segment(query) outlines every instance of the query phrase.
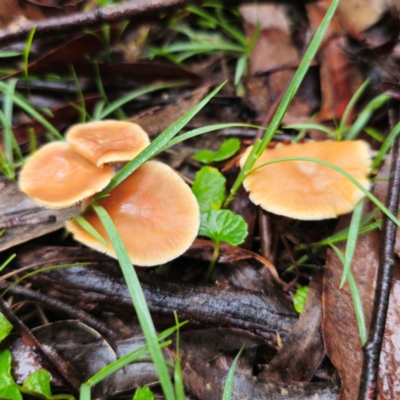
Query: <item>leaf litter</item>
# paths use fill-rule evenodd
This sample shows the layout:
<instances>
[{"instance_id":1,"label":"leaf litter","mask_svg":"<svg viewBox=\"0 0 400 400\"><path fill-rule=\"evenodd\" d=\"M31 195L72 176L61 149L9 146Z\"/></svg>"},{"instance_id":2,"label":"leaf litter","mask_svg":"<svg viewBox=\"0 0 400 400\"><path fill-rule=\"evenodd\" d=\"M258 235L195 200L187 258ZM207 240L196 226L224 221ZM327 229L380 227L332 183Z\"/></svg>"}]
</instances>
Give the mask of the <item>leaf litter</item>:
<instances>
[{"instance_id":1,"label":"leaf litter","mask_svg":"<svg viewBox=\"0 0 400 400\"><path fill-rule=\"evenodd\" d=\"M155 270L136 268L158 331L174 326L173 311L178 310L178 319L190 321L182 329L179 342L183 383L197 399L221 399L230 366L244 343L247 347L235 367L232 398L276 399L309 398L340 399L356 398L362 363L361 343L349 286L338 290L343 267L335 252L314 244L333 234L337 221L301 222L263 212L250 202L246 191L240 190L228 210L220 209L226 197L225 189L208 182L217 191L215 199L206 187L196 188L196 175L205 161L210 171L223 171L228 189L238 173L234 152L253 143L253 138L263 132L242 128L245 135L228 137L234 145L225 152L226 135L217 131L178 144L158 157L176 168L189 181L195 181L194 192L204 190L202 235L212 237L213 242L198 238L182 257ZM187 130L215 123L237 122L268 125L302 57L304 50L326 11L329 3L241 5L238 10L209 7L173 10L173 2L161 1L159 5L168 10L161 25L157 8L152 4L140 28L132 24L97 27L85 32L72 16L51 38L42 36L43 22L80 11L84 2L31 1L23 10L16 1L8 0L9 14L0 11L1 29L25 29L32 20L42 21L26 65L16 56L0 60L0 72L5 80L16 74L23 80L24 71L38 76L16 86L20 96L30 99L42 117L62 133L69 125L101 115L112 102L143 86L161 82L186 81L186 85L143 94L114 108L111 117L126 119L142 124L151 136L157 136L196 105L212 87L228 77L232 79L188 125ZM0 241L5 260L14 250L17 255L5 272L25 267L35 270L56 265L77 264L65 269L40 271L10 288L17 317L27 323L41 343L50 347L62 365L68 365L65 374L80 384L78 376L89 376L144 342L126 288L114 260L110 260L92 251L78 248L74 241L57 230L78 210L67 211L38 209L16 190L16 184L3 182L0 191L1 216L5 229ZM380 79L386 80L381 87L396 98L398 89L392 79L395 42L385 28L387 9L384 1L363 1L363 13L354 20L354 9L360 1L341 2L319 51L284 118L284 124L304 122L326 123L331 131L347 111L348 128L366 104L374 98ZM398 349L398 268L396 264L379 372L380 398L397 398L400 378L395 354ZM378 257L379 231L375 230L359 235L351 267L362 302L366 324L368 329ZM1 145L6 152L9 127L15 135L14 152L28 155L49 138L47 128L26 109L14 105L14 115L2 132ZM93 398L107 398L148 384L158 394L156 369L146 359L105 379L93 388ZM222 52L190 54L172 53L151 60L145 59L147 45L167 49L175 39L191 41L217 39L223 44L249 43L259 35L254 47L249 53ZM14 334L13 345L14 376L21 384L31 372L47 364ZM390 132L386 102L372 115L360 137L379 150L377 138ZM367 76L365 69L351 61L352 56L374 69L374 81L361 96L353 109L347 110L348 103ZM47 297L39 313L23 301L30 295L22 290L26 282ZM304 311L297 317L290 299L296 288L310 285ZM295 133L291 127L283 132L280 141L294 138L321 139L327 136L314 128ZM223 223L240 218L242 234L231 238L212 212L224 217ZM5 51L23 52L26 43L11 35ZM199 284L214 256L213 286ZM120 336L116 339L96 331L96 319ZM388 184L377 180L374 193L383 202ZM83 323L65 321L62 311L75 316L83 309ZM163 352L170 362L176 361L175 342ZM343 216L334 232L348 227L349 216ZM65 81L49 82L46 74L58 73ZM388 158L376 178L387 179ZM220 37L210 35L217 26L223 29ZM75 80L66 64L74 62ZM63 385L50 370L57 389ZM334 243L344 254L345 242ZM219 254L215 259L215 243L219 243ZM13 283L11 275L1 286ZM40 109L40 104L49 104L51 109ZM325 268L322 286L320 277L321 269ZM51 308L51 299L60 301ZM79 265L86 260L95 265ZM365 212L373 210L368 202ZM367 136L375 130L380 135Z\"/></svg>"}]
</instances>

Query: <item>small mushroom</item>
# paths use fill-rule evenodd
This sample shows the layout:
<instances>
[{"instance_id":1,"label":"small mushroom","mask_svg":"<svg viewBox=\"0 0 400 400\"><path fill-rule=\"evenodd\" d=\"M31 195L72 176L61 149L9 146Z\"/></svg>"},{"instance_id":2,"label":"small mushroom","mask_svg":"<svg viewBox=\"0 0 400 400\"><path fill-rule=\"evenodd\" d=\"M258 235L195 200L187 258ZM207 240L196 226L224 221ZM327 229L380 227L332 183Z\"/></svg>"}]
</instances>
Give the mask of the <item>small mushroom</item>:
<instances>
[{"instance_id":1,"label":"small mushroom","mask_svg":"<svg viewBox=\"0 0 400 400\"><path fill-rule=\"evenodd\" d=\"M140 266L153 266L167 262L177 257L186 251L197 236L200 220L199 207L196 199L189 187L175 171L165 164L154 161L149 161L144 164L114 189L110 192L109 196L100 200L98 204L104 207L111 217L126 247L133 264ZM67 223L67 227L74 235L75 239L91 247L116 257L109 239L101 222L94 211L90 209L83 217L104 237L109 246L105 247L73 220Z\"/></svg>"},{"instance_id":2,"label":"small mushroom","mask_svg":"<svg viewBox=\"0 0 400 400\"><path fill-rule=\"evenodd\" d=\"M19 181L19 186L21 191L32 197L35 202L41 206L56 209L69 207L88 197L92 196L107 186L114 174L113 168L107 166L100 168L93 164L74 150L68 143L62 142L53 142L44 146L28 159L21 171Z\"/></svg>"},{"instance_id":3,"label":"small mushroom","mask_svg":"<svg viewBox=\"0 0 400 400\"><path fill-rule=\"evenodd\" d=\"M101 166L105 163L123 161L129 161L142 151L150 142L148 135L139 125L126 121L106 120L74 125L70 128L66 135L66 139L74 149L97 166Z\"/></svg>"},{"instance_id":4,"label":"small mushroom","mask_svg":"<svg viewBox=\"0 0 400 400\"><path fill-rule=\"evenodd\" d=\"M333 218L351 211L354 207L364 196L363 192L344 176L331 168L323 165L307 161L286 161L265 166L249 174L243 182L245 189L250 192L249 196L252 202L273 213L301 220L317 220ZM318 159L334 164L347 172L367 189L371 186L368 177L371 165L371 153L369 145L362 140L353 141L337 142L328 141L293 144L278 144L272 149L266 149L257 161L253 168L274 160L291 157L305 157ZM249 147L241 160L242 167L251 149Z\"/></svg>"}]
</instances>

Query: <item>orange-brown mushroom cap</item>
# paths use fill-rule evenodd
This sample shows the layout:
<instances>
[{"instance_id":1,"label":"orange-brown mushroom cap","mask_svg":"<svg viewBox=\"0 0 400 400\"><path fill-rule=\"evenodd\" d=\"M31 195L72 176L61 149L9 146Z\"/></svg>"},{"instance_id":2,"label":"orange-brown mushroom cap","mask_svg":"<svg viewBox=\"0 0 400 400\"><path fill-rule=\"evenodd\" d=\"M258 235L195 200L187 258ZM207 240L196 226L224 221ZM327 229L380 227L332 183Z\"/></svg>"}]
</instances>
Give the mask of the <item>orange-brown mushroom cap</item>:
<instances>
[{"instance_id":1,"label":"orange-brown mushroom cap","mask_svg":"<svg viewBox=\"0 0 400 400\"><path fill-rule=\"evenodd\" d=\"M114 174L113 168L106 166L102 168L97 167L78 153L66 142L53 142L42 147L33 155L29 158L23 167L19 179L19 184L20 190L32 197L35 202L44 207L56 209L69 207L86 198L102 190L110 181Z\"/></svg>"},{"instance_id":2,"label":"orange-brown mushroom cap","mask_svg":"<svg viewBox=\"0 0 400 400\"><path fill-rule=\"evenodd\" d=\"M363 192L344 176L331 168L316 163L305 161L288 161L268 165L249 174L243 182L252 202L273 213L301 220L318 220L338 217L336 216L350 212L354 207L364 196ZM371 165L371 153L369 145L363 140L354 141L336 142L328 141L286 145L278 144L272 149L266 149L256 163L253 168L274 160L290 157L305 157L319 159L335 165L346 171L364 187L369 190L370 184L368 177ZM251 149L250 147L241 159L242 167Z\"/></svg>"},{"instance_id":3,"label":"orange-brown mushroom cap","mask_svg":"<svg viewBox=\"0 0 400 400\"><path fill-rule=\"evenodd\" d=\"M137 124L125 121L107 120L74 125L70 128L66 134L66 138L73 148L86 158L99 167L105 163L121 161L128 161L133 158L149 145L150 141L146 132Z\"/></svg>"},{"instance_id":4,"label":"orange-brown mushroom cap","mask_svg":"<svg viewBox=\"0 0 400 400\"><path fill-rule=\"evenodd\" d=\"M199 207L197 201L190 188L176 172L167 165L154 161L149 161L139 168L119 185L111 191L109 196L99 201L99 205L103 206L110 215L126 247L133 265L142 266L153 266L167 262L177 257L186 251L197 236L200 220ZM67 223L67 227L74 235L75 239L91 247L115 257L115 253L103 226L96 213L91 209L83 216L105 239L109 247L104 246L73 220Z\"/></svg>"}]
</instances>

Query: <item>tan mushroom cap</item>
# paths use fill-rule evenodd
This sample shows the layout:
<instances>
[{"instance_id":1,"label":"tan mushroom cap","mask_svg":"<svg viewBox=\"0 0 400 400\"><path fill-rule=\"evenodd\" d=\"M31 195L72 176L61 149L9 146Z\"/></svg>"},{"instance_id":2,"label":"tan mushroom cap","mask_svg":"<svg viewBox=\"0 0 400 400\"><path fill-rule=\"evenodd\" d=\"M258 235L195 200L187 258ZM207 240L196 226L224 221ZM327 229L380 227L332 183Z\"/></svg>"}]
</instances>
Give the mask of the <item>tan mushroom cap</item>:
<instances>
[{"instance_id":1,"label":"tan mushroom cap","mask_svg":"<svg viewBox=\"0 0 400 400\"><path fill-rule=\"evenodd\" d=\"M316 163L303 161L289 161L271 164L253 172L244 180L244 188L251 193L249 195L252 202L273 213L301 220L317 220L333 218L351 211L354 207L364 196L363 192L344 176L331 168ZM266 149L256 163L253 168L270 161L290 157L304 157L320 159L335 165L346 171L364 187L369 190L370 184L368 177L371 165L371 153L369 145L363 140L354 141L336 142L328 141L286 145L278 144L272 149ZM241 160L242 167L252 148L248 148Z\"/></svg>"},{"instance_id":2,"label":"tan mushroom cap","mask_svg":"<svg viewBox=\"0 0 400 400\"><path fill-rule=\"evenodd\" d=\"M74 149L97 166L101 166L105 163L121 161L129 161L142 151L150 142L148 135L139 125L127 121L106 120L82 124L78 124L71 127L66 134L66 139Z\"/></svg>"},{"instance_id":3,"label":"tan mushroom cap","mask_svg":"<svg viewBox=\"0 0 400 400\"><path fill-rule=\"evenodd\" d=\"M144 164L112 191L110 195L99 202L109 213L120 234L129 254L132 264L140 266L153 266L167 262L177 257L186 251L197 236L200 220L200 215L198 203L190 188L176 172L168 166L162 163L154 161L150 161ZM92 209L83 216L103 236L110 246L106 248L73 220L67 223L67 227L74 235L75 239L91 247L116 257L102 224Z\"/></svg>"},{"instance_id":4,"label":"tan mushroom cap","mask_svg":"<svg viewBox=\"0 0 400 400\"><path fill-rule=\"evenodd\" d=\"M86 198L102 190L110 181L114 174L112 167L107 166L100 168L96 166L76 152L67 142L53 142L42 147L33 155L29 158L23 167L19 179L19 186L21 191L32 197L35 202L41 206L56 209L69 207Z\"/></svg>"}]
</instances>

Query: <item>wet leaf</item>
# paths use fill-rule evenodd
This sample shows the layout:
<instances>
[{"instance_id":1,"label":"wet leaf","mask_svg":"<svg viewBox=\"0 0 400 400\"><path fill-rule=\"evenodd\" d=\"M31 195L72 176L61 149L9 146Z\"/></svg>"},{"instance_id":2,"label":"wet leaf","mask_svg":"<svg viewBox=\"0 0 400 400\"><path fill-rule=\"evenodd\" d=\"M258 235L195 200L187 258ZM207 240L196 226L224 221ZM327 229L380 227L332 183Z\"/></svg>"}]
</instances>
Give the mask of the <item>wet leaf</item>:
<instances>
[{"instance_id":1,"label":"wet leaf","mask_svg":"<svg viewBox=\"0 0 400 400\"><path fill-rule=\"evenodd\" d=\"M343 271L343 267L340 260L332 250L328 250L323 286L323 308L324 314L322 328L326 352L337 370L342 381L340 400L349 400L357 398L358 394L363 357L361 341L357 323L352 298L347 282L343 289L339 289L340 280ZM370 326L371 313L373 302L374 289L379 256L379 232L375 230L359 236L351 267L352 272L357 285L363 307L366 326ZM347 216L341 218L335 231L339 231L349 226L351 216ZM345 253L345 243L341 241L338 245L341 252ZM370 212L372 208L368 201L364 209L364 213Z\"/></svg>"},{"instance_id":2,"label":"wet leaf","mask_svg":"<svg viewBox=\"0 0 400 400\"><path fill-rule=\"evenodd\" d=\"M335 400L337 395L337 388L330 383L308 383L300 382L288 383L270 380L260 379L254 376L252 372L258 354L262 347L262 343L258 341L248 333L223 329L209 329L206 336L203 331L194 331L181 334L181 349L184 383L202 400L221 400L224 386L229 369L241 346L245 345L245 352L238 362L235 372L233 381L232 400L242 400L246 398L254 400L272 399L277 400L293 400L297 399L308 400L314 399L327 400Z\"/></svg>"},{"instance_id":3,"label":"wet leaf","mask_svg":"<svg viewBox=\"0 0 400 400\"><path fill-rule=\"evenodd\" d=\"M278 354L274 357L266 368L260 373L259 378L267 380L275 380L284 382L303 381L310 381L323 359L324 355L324 344L322 338L321 328L322 318L322 278L316 273L311 282L304 311L301 314L298 322L293 328L287 338L283 340L282 347Z\"/></svg>"},{"instance_id":4,"label":"wet leaf","mask_svg":"<svg viewBox=\"0 0 400 400\"><path fill-rule=\"evenodd\" d=\"M12 358L11 354L9 350L3 350L0 354L0 397L4 399L21 400L23 399L19 391L11 374L11 366Z\"/></svg>"},{"instance_id":5,"label":"wet leaf","mask_svg":"<svg viewBox=\"0 0 400 400\"><path fill-rule=\"evenodd\" d=\"M211 167L202 167L196 174L192 190L197 199L202 213L213 210L219 210L221 207L226 195L226 190L225 186L226 182L226 178L215 168Z\"/></svg>"},{"instance_id":6,"label":"wet leaf","mask_svg":"<svg viewBox=\"0 0 400 400\"><path fill-rule=\"evenodd\" d=\"M1 313L0 314L0 342L4 340L9 334L13 328L12 324L8 321L6 317Z\"/></svg>"},{"instance_id":7,"label":"wet leaf","mask_svg":"<svg viewBox=\"0 0 400 400\"><path fill-rule=\"evenodd\" d=\"M239 139L235 138L231 138L224 141L221 145L217 152L209 150L202 150L196 153L193 157L195 160L205 164L208 164L215 161L221 161L229 158L233 156L240 148L241 143Z\"/></svg>"},{"instance_id":8,"label":"wet leaf","mask_svg":"<svg viewBox=\"0 0 400 400\"><path fill-rule=\"evenodd\" d=\"M229 210L216 210L201 214L201 218L199 234L201 236L205 236L211 238L215 243L226 242L235 246L243 243L248 233L247 224L241 216L236 215Z\"/></svg>"}]
</instances>

